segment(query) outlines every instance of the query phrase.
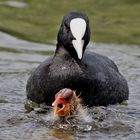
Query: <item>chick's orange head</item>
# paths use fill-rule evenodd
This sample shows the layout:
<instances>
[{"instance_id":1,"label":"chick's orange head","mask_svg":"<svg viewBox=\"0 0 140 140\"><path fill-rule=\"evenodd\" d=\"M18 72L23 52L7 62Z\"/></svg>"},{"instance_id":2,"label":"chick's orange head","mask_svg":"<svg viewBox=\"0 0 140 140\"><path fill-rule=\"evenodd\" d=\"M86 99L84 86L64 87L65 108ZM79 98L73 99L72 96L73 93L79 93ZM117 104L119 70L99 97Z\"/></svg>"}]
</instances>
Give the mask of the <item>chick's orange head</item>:
<instances>
[{"instance_id":1,"label":"chick's orange head","mask_svg":"<svg viewBox=\"0 0 140 140\"><path fill-rule=\"evenodd\" d=\"M54 114L60 116L58 117L63 117L67 116L71 114L73 102L75 102L76 98L76 95L74 91L70 89L66 88L65 88L61 90L55 95L55 100L52 105L54 106Z\"/></svg>"}]
</instances>

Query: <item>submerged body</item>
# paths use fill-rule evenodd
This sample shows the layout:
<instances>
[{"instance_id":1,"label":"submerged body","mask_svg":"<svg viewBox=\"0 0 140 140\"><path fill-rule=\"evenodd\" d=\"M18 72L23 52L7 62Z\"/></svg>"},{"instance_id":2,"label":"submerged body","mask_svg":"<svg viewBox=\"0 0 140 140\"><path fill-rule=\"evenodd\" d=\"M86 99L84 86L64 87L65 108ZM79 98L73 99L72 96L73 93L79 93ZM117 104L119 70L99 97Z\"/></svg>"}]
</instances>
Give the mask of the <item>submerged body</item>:
<instances>
[{"instance_id":1,"label":"submerged body","mask_svg":"<svg viewBox=\"0 0 140 140\"><path fill-rule=\"evenodd\" d=\"M92 52L84 51L90 39L90 32L88 22L88 18L84 14L78 13L70 13L64 17L60 30L58 34L58 41L56 51L54 56L49 58L39 65L28 80L27 85L27 98L35 102L40 103L44 103L47 105L51 105L55 99L55 94L64 88L68 88L74 90L78 96L80 93L80 97L82 100L83 104L89 106L89 107L94 106L99 106L101 105L106 106L110 104L120 103L124 100L127 100L129 92L127 83L124 77L121 75L113 61L106 57ZM83 26L78 27L80 21ZM84 28L81 31L80 28ZM78 29L74 28L77 26Z\"/></svg>"}]
</instances>

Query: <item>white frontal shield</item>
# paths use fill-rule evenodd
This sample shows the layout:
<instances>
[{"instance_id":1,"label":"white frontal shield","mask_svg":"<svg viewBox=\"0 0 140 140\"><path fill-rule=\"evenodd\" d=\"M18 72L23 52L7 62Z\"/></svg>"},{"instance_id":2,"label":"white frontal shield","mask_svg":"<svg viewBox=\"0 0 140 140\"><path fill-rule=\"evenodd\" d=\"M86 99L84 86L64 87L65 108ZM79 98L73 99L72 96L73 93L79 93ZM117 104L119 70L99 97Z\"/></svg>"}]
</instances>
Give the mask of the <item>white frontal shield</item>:
<instances>
[{"instance_id":1,"label":"white frontal shield","mask_svg":"<svg viewBox=\"0 0 140 140\"><path fill-rule=\"evenodd\" d=\"M70 27L73 37L74 35L75 40L72 40L73 45L77 53L79 59L83 58L82 57L83 51L84 40L82 40L83 36L85 35L86 27L86 23L84 19L80 18L74 18L76 19L72 19L70 23Z\"/></svg>"}]
</instances>

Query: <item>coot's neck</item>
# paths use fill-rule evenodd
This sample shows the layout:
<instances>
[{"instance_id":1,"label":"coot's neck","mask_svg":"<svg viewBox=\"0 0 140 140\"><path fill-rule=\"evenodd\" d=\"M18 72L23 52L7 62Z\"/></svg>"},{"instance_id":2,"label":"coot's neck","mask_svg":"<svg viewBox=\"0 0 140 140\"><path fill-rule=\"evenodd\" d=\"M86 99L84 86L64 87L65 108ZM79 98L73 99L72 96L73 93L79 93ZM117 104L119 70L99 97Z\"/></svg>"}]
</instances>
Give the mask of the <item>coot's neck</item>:
<instances>
[{"instance_id":1,"label":"coot's neck","mask_svg":"<svg viewBox=\"0 0 140 140\"><path fill-rule=\"evenodd\" d=\"M66 60L74 60L78 62L82 61L78 59L71 55L64 47L57 44L57 47L55 53L54 59L57 58L58 60L58 58Z\"/></svg>"}]
</instances>

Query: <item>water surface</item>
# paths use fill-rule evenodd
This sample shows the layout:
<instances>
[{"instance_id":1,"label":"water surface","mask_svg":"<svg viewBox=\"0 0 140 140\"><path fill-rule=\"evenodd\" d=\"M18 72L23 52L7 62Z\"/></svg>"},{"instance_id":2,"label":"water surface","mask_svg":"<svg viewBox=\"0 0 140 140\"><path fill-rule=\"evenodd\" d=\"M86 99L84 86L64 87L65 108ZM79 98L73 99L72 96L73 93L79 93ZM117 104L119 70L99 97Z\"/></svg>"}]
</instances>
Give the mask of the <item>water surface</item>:
<instances>
[{"instance_id":1,"label":"water surface","mask_svg":"<svg viewBox=\"0 0 140 140\"><path fill-rule=\"evenodd\" d=\"M57 123L51 112L43 114L38 113L35 111L29 113L25 113L24 104L26 97L26 93L25 88L27 80L30 74L39 64L41 62L51 55L55 51L55 46L43 44L35 43L17 39L9 35L4 33L0 33L0 140L14 140L21 139L40 140L67 140L74 140L78 139L83 140L104 140L113 139L111 140L119 139L123 140L140 139L140 103L139 105L140 97L140 47L138 46L117 45L95 44L90 44L88 48L92 51L105 55L114 60L122 74L125 76L128 82L130 91L130 95L129 99L126 104L118 105L114 105L106 107L96 107L92 109L88 112L84 112L79 119L75 121L73 125Z\"/></svg>"}]
</instances>

